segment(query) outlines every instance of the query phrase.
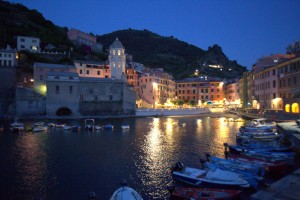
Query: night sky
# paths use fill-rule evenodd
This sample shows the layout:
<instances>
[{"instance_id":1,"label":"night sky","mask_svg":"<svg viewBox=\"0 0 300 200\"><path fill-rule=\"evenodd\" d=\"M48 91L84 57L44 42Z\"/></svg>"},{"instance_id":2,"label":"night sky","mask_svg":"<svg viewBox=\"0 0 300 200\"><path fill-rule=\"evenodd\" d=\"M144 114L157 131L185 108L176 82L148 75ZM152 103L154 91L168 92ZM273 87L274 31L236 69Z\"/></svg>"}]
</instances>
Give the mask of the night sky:
<instances>
[{"instance_id":1,"label":"night sky","mask_svg":"<svg viewBox=\"0 0 300 200\"><path fill-rule=\"evenodd\" d=\"M119 30L131 28L141 30L146 29L163 36L171 36L199 47L205 50L214 44L218 44L222 47L225 54L232 60L237 60L238 63L249 68L255 63L258 58L272 54L281 53L285 53L288 45L295 41L300 40L300 0L190 0L10 0L10 2L16 3L20 3L31 9L35 9L42 13L45 18L50 20L57 25L70 28L75 28L86 32L100 35Z\"/></svg>"}]
</instances>

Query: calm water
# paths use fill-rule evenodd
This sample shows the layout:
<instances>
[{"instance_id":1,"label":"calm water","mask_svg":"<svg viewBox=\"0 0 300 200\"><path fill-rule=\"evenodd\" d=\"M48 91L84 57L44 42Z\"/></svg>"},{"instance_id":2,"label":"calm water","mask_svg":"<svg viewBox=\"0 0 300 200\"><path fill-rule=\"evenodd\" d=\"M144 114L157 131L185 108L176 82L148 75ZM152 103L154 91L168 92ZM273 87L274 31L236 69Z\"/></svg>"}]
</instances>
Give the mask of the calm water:
<instances>
[{"instance_id":1,"label":"calm water","mask_svg":"<svg viewBox=\"0 0 300 200\"><path fill-rule=\"evenodd\" d=\"M206 152L223 157L224 150L223 146L224 142L235 144L235 133L244 122L226 122L224 118L192 117L164 117L162 118L136 118L105 120L97 120L96 124L103 125L109 123L115 125L114 131L106 130L95 132L76 132L52 129L47 133L40 133L12 134L8 132L0 133L0 199L33 199L37 197L44 199L87 199L89 191L94 191L99 199L108 199L118 187L121 179L126 179L129 185L140 193L144 199L168 199L169 195L166 186L172 183L170 169L179 159L187 166L200 167L199 159L204 156ZM130 130L123 130L119 127L123 124L130 124ZM69 125L79 123L83 126L83 121L66 121ZM24 122L29 125L33 122Z\"/></svg>"}]
</instances>

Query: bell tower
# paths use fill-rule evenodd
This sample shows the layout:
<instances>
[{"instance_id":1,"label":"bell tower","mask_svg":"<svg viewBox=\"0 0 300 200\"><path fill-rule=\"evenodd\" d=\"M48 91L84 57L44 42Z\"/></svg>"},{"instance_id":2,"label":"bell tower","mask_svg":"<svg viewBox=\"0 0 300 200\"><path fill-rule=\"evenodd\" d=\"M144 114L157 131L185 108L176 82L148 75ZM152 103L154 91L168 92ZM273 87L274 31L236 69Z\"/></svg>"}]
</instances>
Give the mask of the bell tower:
<instances>
[{"instance_id":1,"label":"bell tower","mask_svg":"<svg viewBox=\"0 0 300 200\"><path fill-rule=\"evenodd\" d=\"M121 42L120 42L117 37L116 40L110 45L109 52L109 63L111 71L111 77L117 79L123 79L125 76L125 69L126 59L125 50Z\"/></svg>"}]
</instances>

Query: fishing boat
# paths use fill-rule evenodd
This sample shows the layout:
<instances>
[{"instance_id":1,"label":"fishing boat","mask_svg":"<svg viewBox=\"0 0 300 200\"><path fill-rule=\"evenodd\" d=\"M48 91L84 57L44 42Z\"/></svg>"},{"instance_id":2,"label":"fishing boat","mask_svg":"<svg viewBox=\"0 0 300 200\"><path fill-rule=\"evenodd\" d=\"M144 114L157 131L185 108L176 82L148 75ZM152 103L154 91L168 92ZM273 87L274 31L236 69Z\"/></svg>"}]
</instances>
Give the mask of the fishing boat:
<instances>
[{"instance_id":1,"label":"fishing boat","mask_svg":"<svg viewBox=\"0 0 300 200\"><path fill-rule=\"evenodd\" d=\"M188 167L184 167L182 163L180 162L179 162L174 166L172 174L173 179L179 181L196 186L210 187L227 188L245 188L250 187L249 183L245 180L241 178L240 178L239 174L232 172L219 169L213 170L192 168Z\"/></svg>"},{"instance_id":2,"label":"fishing boat","mask_svg":"<svg viewBox=\"0 0 300 200\"><path fill-rule=\"evenodd\" d=\"M123 130L128 129L131 127L128 125L122 125L121 127Z\"/></svg>"},{"instance_id":3,"label":"fishing boat","mask_svg":"<svg viewBox=\"0 0 300 200\"><path fill-rule=\"evenodd\" d=\"M72 130L73 132L77 132L80 131L81 127L80 125L74 125L73 127L72 125Z\"/></svg>"},{"instance_id":4,"label":"fishing boat","mask_svg":"<svg viewBox=\"0 0 300 200\"><path fill-rule=\"evenodd\" d=\"M234 199L240 199L241 194L241 190L222 189L214 188L185 188L175 187L174 189L170 191L171 195L171 196L170 200L215 200Z\"/></svg>"},{"instance_id":5,"label":"fishing boat","mask_svg":"<svg viewBox=\"0 0 300 200\"><path fill-rule=\"evenodd\" d=\"M111 197L110 200L142 200L142 198L140 194L130 187L127 186L126 180L123 180L121 184L121 187L116 190Z\"/></svg>"},{"instance_id":6,"label":"fishing boat","mask_svg":"<svg viewBox=\"0 0 300 200\"><path fill-rule=\"evenodd\" d=\"M48 130L48 127L46 126L35 126L32 131L35 132L43 132Z\"/></svg>"},{"instance_id":7,"label":"fishing boat","mask_svg":"<svg viewBox=\"0 0 300 200\"><path fill-rule=\"evenodd\" d=\"M106 124L108 125L104 125L104 129L111 130L115 127L114 126L110 124Z\"/></svg>"}]
</instances>

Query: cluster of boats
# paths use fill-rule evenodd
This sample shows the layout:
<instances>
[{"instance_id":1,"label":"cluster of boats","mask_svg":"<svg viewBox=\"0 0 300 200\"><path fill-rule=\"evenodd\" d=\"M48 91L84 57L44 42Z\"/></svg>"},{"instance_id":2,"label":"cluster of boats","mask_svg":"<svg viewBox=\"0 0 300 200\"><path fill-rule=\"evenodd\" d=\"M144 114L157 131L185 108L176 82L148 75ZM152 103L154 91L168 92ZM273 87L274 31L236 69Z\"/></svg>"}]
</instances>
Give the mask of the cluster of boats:
<instances>
[{"instance_id":1,"label":"cluster of boats","mask_svg":"<svg viewBox=\"0 0 300 200\"><path fill-rule=\"evenodd\" d=\"M15 133L24 132L45 132L49 130L54 128L57 129L62 129L66 131L73 131L77 132L81 130L81 126L79 125L73 125L71 126L66 124L60 123L50 123L46 124L43 122L38 122L29 127L25 127L24 123L21 123L16 121L10 124L10 128L11 132ZM104 129L108 130L112 130L114 129L114 125L110 124L102 125L96 125L94 119L86 119L85 122L84 127L86 130L93 131L104 130ZM130 128L130 126L128 125L123 125L122 124L121 129L125 130ZM3 131L4 129L5 128L1 127L0 131Z\"/></svg>"},{"instance_id":2,"label":"cluster of boats","mask_svg":"<svg viewBox=\"0 0 300 200\"><path fill-rule=\"evenodd\" d=\"M173 180L183 182L193 187L175 187L171 192L171 199L227 199L238 198L242 191L246 188L252 188L256 189L260 187L265 187L268 185L264 179L266 175L277 175L286 172L294 162L295 154L289 147L283 146L278 138L280 138L276 131L276 127L274 123L266 123L264 119L256 119L245 126L240 128L240 131L237 135L237 145L230 145L224 142L225 152L225 159L207 154L205 159L201 159L201 168L186 167L180 162L176 163L172 170L172 174ZM274 135L274 137L262 137L267 136ZM243 135L243 139L239 138Z\"/></svg>"}]
</instances>

